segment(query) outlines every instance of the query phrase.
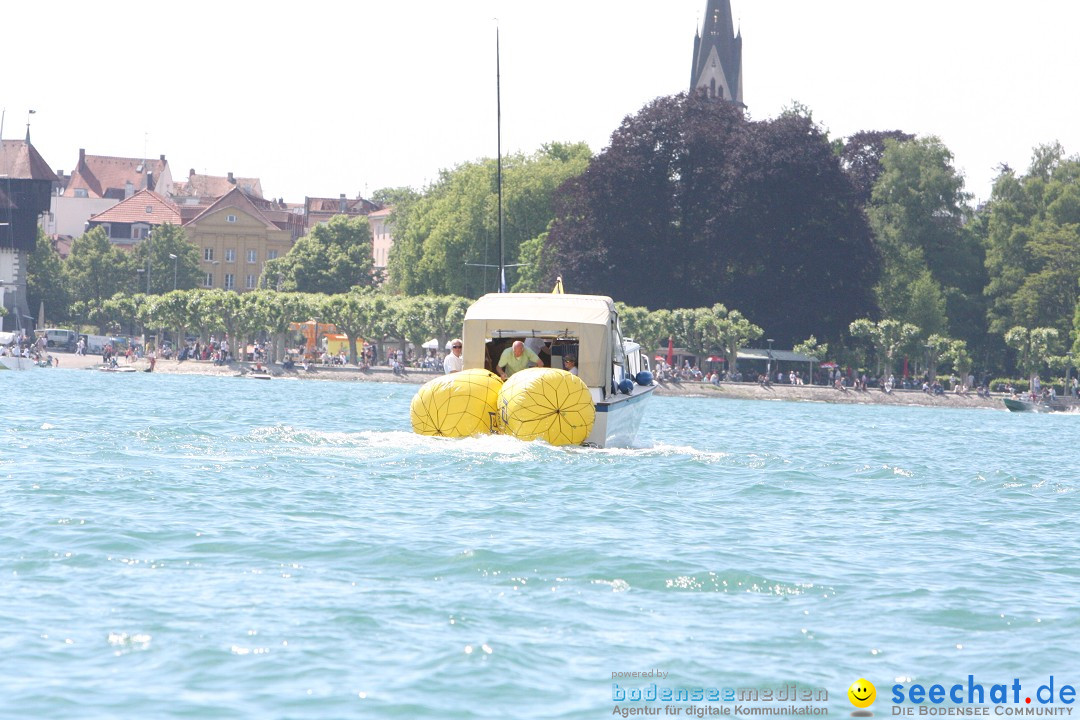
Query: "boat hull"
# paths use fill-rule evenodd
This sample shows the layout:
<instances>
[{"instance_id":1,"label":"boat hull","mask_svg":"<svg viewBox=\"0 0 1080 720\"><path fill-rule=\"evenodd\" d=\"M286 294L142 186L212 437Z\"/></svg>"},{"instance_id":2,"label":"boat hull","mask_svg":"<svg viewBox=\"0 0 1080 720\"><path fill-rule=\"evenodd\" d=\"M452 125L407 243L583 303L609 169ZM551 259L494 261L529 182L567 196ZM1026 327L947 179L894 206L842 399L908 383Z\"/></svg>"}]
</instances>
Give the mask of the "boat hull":
<instances>
[{"instance_id":1,"label":"boat hull","mask_svg":"<svg viewBox=\"0 0 1080 720\"><path fill-rule=\"evenodd\" d=\"M0 364L10 370L28 370L37 367L35 361L19 356L2 356L0 359Z\"/></svg>"},{"instance_id":2,"label":"boat hull","mask_svg":"<svg viewBox=\"0 0 1080 720\"><path fill-rule=\"evenodd\" d=\"M1026 400L1022 400L1010 398L1004 398L1003 402L1008 410L1012 412L1046 413L1057 412L1068 412L1068 406L1058 403L1036 403Z\"/></svg>"},{"instance_id":3,"label":"boat hull","mask_svg":"<svg viewBox=\"0 0 1080 720\"><path fill-rule=\"evenodd\" d=\"M628 447L632 445L642 420L646 406L654 392L655 386L635 386L633 393L629 395L615 395L609 399L600 401L595 404L596 414L593 428L583 445L602 448L617 447Z\"/></svg>"}]
</instances>

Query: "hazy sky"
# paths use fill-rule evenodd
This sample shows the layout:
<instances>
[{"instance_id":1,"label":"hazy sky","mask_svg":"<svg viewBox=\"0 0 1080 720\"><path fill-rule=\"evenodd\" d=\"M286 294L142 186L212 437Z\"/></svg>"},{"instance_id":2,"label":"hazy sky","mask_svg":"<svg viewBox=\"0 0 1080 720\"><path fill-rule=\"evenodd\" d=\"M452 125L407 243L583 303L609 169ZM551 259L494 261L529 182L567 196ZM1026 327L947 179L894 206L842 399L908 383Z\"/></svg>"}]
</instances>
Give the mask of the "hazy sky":
<instances>
[{"instance_id":1,"label":"hazy sky","mask_svg":"<svg viewBox=\"0 0 1080 720\"><path fill-rule=\"evenodd\" d=\"M299 203L306 196L367 195L381 187L407 185L420 189L455 164L495 155L495 17L501 32L503 152L532 152L548 141L584 141L600 152L621 120L655 97L688 90L694 33L707 0L457 0L399 0L295 3L241 2L24 2L4 4L4 49L11 69L0 82L0 106L6 109L3 137L22 138L30 107L32 141L52 168L71 172L81 147L91 154L137 157L165 154L177 180L189 172L260 177L266 194ZM733 13L743 32L744 98L754 119L771 118L797 99L837 138L862 130L899 130L942 138L976 198L986 198L999 163L1026 170L1033 146L1059 140L1070 154L1080 151L1080 115L1074 78L1080 63L1080 3L1069 0L934 0L882 3L865 0L732 0Z\"/></svg>"}]
</instances>

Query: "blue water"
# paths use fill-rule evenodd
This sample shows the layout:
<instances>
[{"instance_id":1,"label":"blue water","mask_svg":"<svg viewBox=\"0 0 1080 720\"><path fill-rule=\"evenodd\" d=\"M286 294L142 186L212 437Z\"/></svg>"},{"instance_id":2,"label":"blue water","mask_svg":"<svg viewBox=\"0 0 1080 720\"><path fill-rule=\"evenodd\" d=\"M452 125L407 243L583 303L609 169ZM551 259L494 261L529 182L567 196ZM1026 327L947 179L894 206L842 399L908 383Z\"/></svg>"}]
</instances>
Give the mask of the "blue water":
<instances>
[{"instance_id":1,"label":"blue water","mask_svg":"<svg viewBox=\"0 0 1080 720\"><path fill-rule=\"evenodd\" d=\"M0 718L601 718L613 716L612 683L639 688L648 680L612 680L612 673L660 669L671 687L771 687L791 683L828 690L830 714L848 715L847 686L862 676L875 683L882 699L893 682L1012 681L1079 681L1080 528L1076 465L1080 417L987 411L661 398L651 401L637 448L617 450L559 449L502 437L448 441L411 435L406 417L414 386L42 370L0 374L3 393L0 504Z\"/></svg>"}]
</instances>

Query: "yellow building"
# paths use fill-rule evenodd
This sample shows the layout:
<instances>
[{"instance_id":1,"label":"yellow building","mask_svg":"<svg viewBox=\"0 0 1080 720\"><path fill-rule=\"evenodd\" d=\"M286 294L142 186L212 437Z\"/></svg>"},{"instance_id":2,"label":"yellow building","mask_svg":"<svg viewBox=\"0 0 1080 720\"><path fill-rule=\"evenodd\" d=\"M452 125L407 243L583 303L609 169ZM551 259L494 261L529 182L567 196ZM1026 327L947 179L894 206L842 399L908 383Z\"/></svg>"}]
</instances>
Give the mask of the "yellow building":
<instances>
[{"instance_id":1,"label":"yellow building","mask_svg":"<svg viewBox=\"0 0 1080 720\"><path fill-rule=\"evenodd\" d=\"M286 255L303 230L303 217L288 210L284 205L248 195L239 188L235 188L203 210L195 217L185 222L184 227L193 243L199 247L201 269L204 276L202 286L245 292L256 288L265 262Z\"/></svg>"}]
</instances>

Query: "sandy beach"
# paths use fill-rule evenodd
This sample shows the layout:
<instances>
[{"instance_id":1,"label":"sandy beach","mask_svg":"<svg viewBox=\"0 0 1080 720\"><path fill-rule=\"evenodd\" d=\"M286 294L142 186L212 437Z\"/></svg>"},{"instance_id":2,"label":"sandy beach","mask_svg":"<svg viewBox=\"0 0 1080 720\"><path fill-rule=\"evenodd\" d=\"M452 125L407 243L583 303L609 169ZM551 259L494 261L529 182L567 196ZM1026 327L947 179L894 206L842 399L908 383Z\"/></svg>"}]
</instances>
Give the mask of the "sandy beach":
<instances>
[{"instance_id":1,"label":"sandy beach","mask_svg":"<svg viewBox=\"0 0 1080 720\"><path fill-rule=\"evenodd\" d=\"M861 391L850 389L843 391L831 387L776 385L764 387L756 383L724 383L717 385L690 382L668 383L658 385L656 395L733 399L859 404L878 404L954 408L973 408L1005 410L1000 393L987 398L971 393L964 395L949 393L932 396L917 390L894 390L890 395L876 389ZM298 368L289 372L275 365L270 370L273 379L354 382L387 382L421 384L441 374L430 371L411 370L404 376L395 376L389 367L377 367L364 371L351 366L319 366L311 373ZM166 360L156 362L155 373L212 375L241 378L250 373L253 363L232 363L220 367L209 361L185 361ZM73 354L57 353L60 368L92 370L101 364L100 356L77 356ZM139 371L150 367L145 358L130 365ZM120 360L120 366L127 366L126 360Z\"/></svg>"}]
</instances>

